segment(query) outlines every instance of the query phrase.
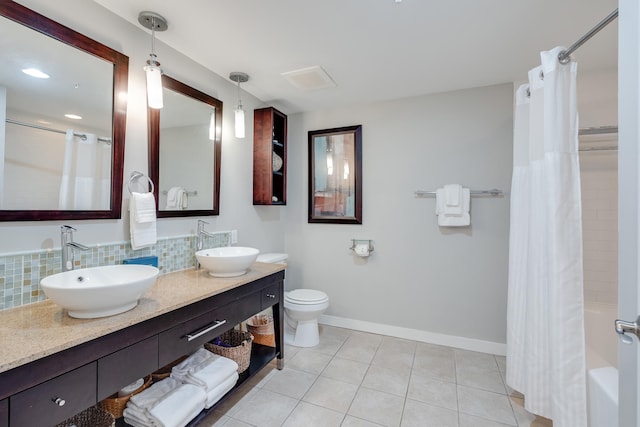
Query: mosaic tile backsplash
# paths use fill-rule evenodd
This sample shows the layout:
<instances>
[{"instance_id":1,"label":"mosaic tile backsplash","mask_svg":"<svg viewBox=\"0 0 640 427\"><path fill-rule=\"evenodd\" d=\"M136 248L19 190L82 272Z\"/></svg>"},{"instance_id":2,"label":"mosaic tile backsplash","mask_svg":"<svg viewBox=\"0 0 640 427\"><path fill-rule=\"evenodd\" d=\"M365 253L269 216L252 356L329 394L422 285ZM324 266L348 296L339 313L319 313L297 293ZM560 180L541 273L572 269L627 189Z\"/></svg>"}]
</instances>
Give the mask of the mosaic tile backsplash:
<instances>
[{"instance_id":1,"label":"mosaic tile backsplash","mask_svg":"<svg viewBox=\"0 0 640 427\"><path fill-rule=\"evenodd\" d=\"M43 250L10 254L0 254L0 310L7 309L44 300L46 297L40 286L40 280L47 276L61 272L61 253L59 249ZM133 251L129 242L124 242L93 246L87 251L75 251L74 269L106 265L121 264L124 259L148 256L157 256L160 274L191 268L195 267L195 259L196 235L183 236L159 239L154 246ZM204 236L204 247L210 248L215 247L228 246L231 238L230 233L218 233L213 236Z\"/></svg>"}]
</instances>

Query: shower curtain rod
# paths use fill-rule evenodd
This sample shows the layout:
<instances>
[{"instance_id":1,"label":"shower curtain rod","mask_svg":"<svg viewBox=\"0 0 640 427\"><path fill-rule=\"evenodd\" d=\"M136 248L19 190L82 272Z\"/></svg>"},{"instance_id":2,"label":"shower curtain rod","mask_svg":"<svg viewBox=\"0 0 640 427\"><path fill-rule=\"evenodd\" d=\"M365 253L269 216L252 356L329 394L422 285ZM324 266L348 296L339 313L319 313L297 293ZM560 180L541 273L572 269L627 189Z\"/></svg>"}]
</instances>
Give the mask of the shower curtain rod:
<instances>
[{"instance_id":1,"label":"shower curtain rod","mask_svg":"<svg viewBox=\"0 0 640 427\"><path fill-rule=\"evenodd\" d=\"M51 128L18 121L11 119L5 119L6 123L8 123L23 126L56 133L66 134L66 131ZM111 138L102 137L98 137L97 140L102 142L106 142L109 146L111 143ZM74 136L78 137L84 140L88 139L87 138L86 134L82 133L75 133L74 131Z\"/></svg>"},{"instance_id":2,"label":"shower curtain rod","mask_svg":"<svg viewBox=\"0 0 640 427\"><path fill-rule=\"evenodd\" d=\"M601 30L618 17L618 10L617 8L605 18L596 25L577 41L567 49L562 51L558 55L558 59L562 64L566 64L570 59L570 55L587 41L590 39Z\"/></svg>"}]
</instances>

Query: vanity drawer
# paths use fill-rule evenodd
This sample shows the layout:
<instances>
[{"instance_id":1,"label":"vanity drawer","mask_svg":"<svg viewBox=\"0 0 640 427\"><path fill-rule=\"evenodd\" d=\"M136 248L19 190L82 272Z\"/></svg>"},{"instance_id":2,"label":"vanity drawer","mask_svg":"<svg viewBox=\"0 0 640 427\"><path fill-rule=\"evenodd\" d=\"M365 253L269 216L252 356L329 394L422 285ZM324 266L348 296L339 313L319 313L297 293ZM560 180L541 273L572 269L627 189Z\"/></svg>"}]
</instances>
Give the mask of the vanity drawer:
<instances>
[{"instance_id":1,"label":"vanity drawer","mask_svg":"<svg viewBox=\"0 0 640 427\"><path fill-rule=\"evenodd\" d=\"M224 332L232 328L240 319L234 311L234 305L231 304L217 308L217 309L180 324L170 329L159 334L159 341L158 345L159 351L159 366L164 366L172 362L182 356L193 352L207 342L212 340Z\"/></svg>"},{"instance_id":2,"label":"vanity drawer","mask_svg":"<svg viewBox=\"0 0 640 427\"><path fill-rule=\"evenodd\" d=\"M234 314L236 317L242 320L246 319L261 311L261 292L255 292L248 295L244 296L239 299L235 301Z\"/></svg>"},{"instance_id":3,"label":"vanity drawer","mask_svg":"<svg viewBox=\"0 0 640 427\"><path fill-rule=\"evenodd\" d=\"M102 400L116 392L126 385L130 384L140 378L142 378L159 368L158 361L158 337L154 336L125 348L98 360L98 386L97 397L98 401Z\"/></svg>"},{"instance_id":4,"label":"vanity drawer","mask_svg":"<svg viewBox=\"0 0 640 427\"><path fill-rule=\"evenodd\" d=\"M96 404L97 363L93 362L40 384L10 397L10 426L51 426L73 416L91 406Z\"/></svg>"},{"instance_id":5,"label":"vanity drawer","mask_svg":"<svg viewBox=\"0 0 640 427\"><path fill-rule=\"evenodd\" d=\"M279 302L280 302L279 285L272 285L267 287L261 291L261 309L263 310Z\"/></svg>"}]
</instances>

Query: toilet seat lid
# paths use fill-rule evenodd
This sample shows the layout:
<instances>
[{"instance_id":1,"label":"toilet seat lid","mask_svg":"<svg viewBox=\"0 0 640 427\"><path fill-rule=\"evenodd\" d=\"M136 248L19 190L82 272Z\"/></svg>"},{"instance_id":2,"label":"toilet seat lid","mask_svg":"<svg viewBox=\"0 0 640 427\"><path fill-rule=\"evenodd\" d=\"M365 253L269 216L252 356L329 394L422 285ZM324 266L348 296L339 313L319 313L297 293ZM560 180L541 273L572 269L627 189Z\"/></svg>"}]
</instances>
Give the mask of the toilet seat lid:
<instances>
[{"instance_id":1,"label":"toilet seat lid","mask_svg":"<svg viewBox=\"0 0 640 427\"><path fill-rule=\"evenodd\" d=\"M293 303L302 304L313 304L322 303L328 300L328 296L324 292L316 290L308 289L296 289L287 293L285 299Z\"/></svg>"}]
</instances>

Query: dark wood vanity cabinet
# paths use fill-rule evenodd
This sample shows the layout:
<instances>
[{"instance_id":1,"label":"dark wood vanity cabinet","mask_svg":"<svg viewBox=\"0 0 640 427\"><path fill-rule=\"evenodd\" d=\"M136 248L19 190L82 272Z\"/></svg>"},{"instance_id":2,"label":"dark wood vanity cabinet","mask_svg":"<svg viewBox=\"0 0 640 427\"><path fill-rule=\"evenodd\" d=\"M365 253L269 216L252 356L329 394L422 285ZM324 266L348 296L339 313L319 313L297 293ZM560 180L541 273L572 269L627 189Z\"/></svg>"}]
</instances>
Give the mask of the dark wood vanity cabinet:
<instances>
[{"instance_id":1,"label":"dark wood vanity cabinet","mask_svg":"<svg viewBox=\"0 0 640 427\"><path fill-rule=\"evenodd\" d=\"M269 307L273 308L276 348L254 344L250 368L242 375L236 387L256 373L274 359L278 358L278 367L282 368L284 342L282 332L284 307L280 303L283 299L284 270L134 325L16 368L0 373L0 427L52 426L95 404L130 383L191 352L247 318ZM207 413L203 413L188 425L196 425Z\"/></svg>"},{"instance_id":2,"label":"dark wood vanity cabinet","mask_svg":"<svg viewBox=\"0 0 640 427\"><path fill-rule=\"evenodd\" d=\"M0 427L8 427L9 423L9 419L8 418L9 414L8 405L8 399L2 399L4 400L0 400Z\"/></svg>"},{"instance_id":3,"label":"dark wood vanity cabinet","mask_svg":"<svg viewBox=\"0 0 640 427\"><path fill-rule=\"evenodd\" d=\"M286 205L286 181L287 159L287 116L279 111L272 107L268 107L254 110L253 171L253 205Z\"/></svg>"}]
</instances>

